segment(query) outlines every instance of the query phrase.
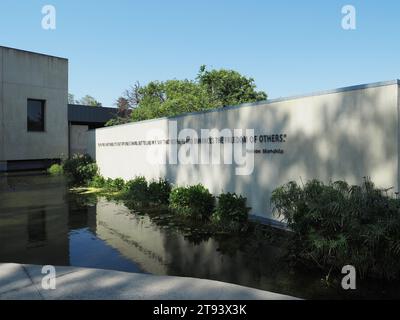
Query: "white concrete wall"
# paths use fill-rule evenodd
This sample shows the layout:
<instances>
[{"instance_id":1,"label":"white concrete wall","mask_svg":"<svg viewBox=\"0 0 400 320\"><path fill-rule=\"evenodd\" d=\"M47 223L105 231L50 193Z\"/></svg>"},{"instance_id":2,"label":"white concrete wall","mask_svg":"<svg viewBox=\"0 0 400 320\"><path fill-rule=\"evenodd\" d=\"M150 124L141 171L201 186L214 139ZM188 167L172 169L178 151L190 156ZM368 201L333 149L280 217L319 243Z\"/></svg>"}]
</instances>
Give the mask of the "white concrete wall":
<instances>
[{"instance_id":1,"label":"white concrete wall","mask_svg":"<svg viewBox=\"0 0 400 320\"><path fill-rule=\"evenodd\" d=\"M102 174L107 177L130 179L138 175L145 175L148 179L164 177L179 185L203 183L215 194L222 192L234 192L246 196L252 209L252 214L268 218L273 218L270 202L271 192L277 187L292 180L301 181L317 178L324 181L344 179L350 183L360 183L364 176L370 176L380 187L392 187L399 191L398 178L398 82L389 82L334 91L327 93L271 102L263 104L228 108L228 110L185 115L180 117L135 123L108 128L97 129L91 141L96 143L95 155ZM150 148L159 149L159 146L100 146L101 143L120 142L139 140L149 140L148 132L156 128L168 135L168 124L177 120L178 129L192 128L198 131L209 128L254 129L255 135L268 134L287 134L286 143L255 144L256 149L284 149L284 154L255 155L255 168L250 176L235 176L235 166L229 165L155 165L148 162L145 155Z\"/></svg>"},{"instance_id":2,"label":"white concrete wall","mask_svg":"<svg viewBox=\"0 0 400 320\"><path fill-rule=\"evenodd\" d=\"M400 187L400 80L398 80L397 93L397 111L398 109L397 116L397 131L398 129L397 136L398 134L397 143L398 156L397 163L398 163L397 170L397 180L398 184L397 187L397 191L399 191Z\"/></svg>"},{"instance_id":3,"label":"white concrete wall","mask_svg":"<svg viewBox=\"0 0 400 320\"><path fill-rule=\"evenodd\" d=\"M0 47L0 171L5 170L6 165L5 161L4 148L5 147L4 140L4 116L3 97L3 86L4 88L3 81L3 62L2 64L3 58L3 51Z\"/></svg>"},{"instance_id":4,"label":"white concrete wall","mask_svg":"<svg viewBox=\"0 0 400 320\"><path fill-rule=\"evenodd\" d=\"M68 60L4 47L0 47L0 131L0 160L27 160L68 157L68 117L67 113L68 81ZM27 102L28 98L46 100L45 115L45 132L27 132Z\"/></svg>"}]
</instances>

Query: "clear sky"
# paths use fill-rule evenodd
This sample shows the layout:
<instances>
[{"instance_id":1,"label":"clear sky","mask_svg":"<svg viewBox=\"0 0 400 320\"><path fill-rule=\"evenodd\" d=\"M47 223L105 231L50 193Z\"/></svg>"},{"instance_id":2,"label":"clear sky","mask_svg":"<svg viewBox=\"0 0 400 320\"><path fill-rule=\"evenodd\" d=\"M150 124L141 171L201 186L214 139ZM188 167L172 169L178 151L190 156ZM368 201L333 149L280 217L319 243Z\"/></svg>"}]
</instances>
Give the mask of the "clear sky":
<instances>
[{"instance_id":1,"label":"clear sky","mask_svg":"<svg viewBox=\"0 0 400 320\"><path fill-rule=\"evenodd\" d=\"M43 1L29 0L0 0L0 45L65 57L69 59L69 91L77 97L90 93L105 105L112 105L120 94L134 82L139 81L143 84L155 80L195 78L200 65L205 64L213 68L231 68L254 78L259 89L267 91L269 99L352 85L400 78L400 1L354 0L299 1L287 0L272 1L264 0L203 0L199 1L179 0L116 0L112 1L102 0L49 0ZM349 3L357 9L357 30L344 30L341 25L342 15L341 8ZM56 9L56 30L42 30L42 7L47 4L54 5Z\"/></svg>"}]
</instances>

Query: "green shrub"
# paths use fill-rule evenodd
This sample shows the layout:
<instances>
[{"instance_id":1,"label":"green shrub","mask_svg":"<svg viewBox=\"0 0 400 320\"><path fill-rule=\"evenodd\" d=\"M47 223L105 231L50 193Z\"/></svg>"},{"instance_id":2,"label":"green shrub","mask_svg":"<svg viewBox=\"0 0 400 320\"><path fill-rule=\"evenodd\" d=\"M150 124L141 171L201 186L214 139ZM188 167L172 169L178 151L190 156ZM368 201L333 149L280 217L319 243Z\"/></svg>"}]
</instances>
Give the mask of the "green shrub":
<instances>
[{"instance_id":1,"label":"green shrub","mask_svg":"<svg viewBox=\"0 0 400 320\"><path fill-rule=\"evenodd\" d=\"M88 185L92 180L98 173L98 168L96 164L89 155L75 155L70 159L66 160L63 165L64 172L70 179L73 184L82 185Z\"/></svg>"},{"instance_id":2,"label":"green shrub","mask_svg":"<svg viewBox=\"0 0 400 320\"><path fill-rule=\"evenodd\" d=\"M149 201L156 204L167 204L169 203L169 199L172 187L170 183L169 182L165 180L160 178L158 181L153 181L149 183L148 189L148 193Z\"/></svg>"},{"instance_id":3,"label":"green shrub","mask_svg":"<svg viewBox=\"0 0 400 320\"><path fill-rule=\"evenodd\" d=\"M327 184L314 180L301 187L295 182L291 182L275 190L271 199L275 209L280 214L287 220L288 225L294 232L294 239L292 247L295 257L301 261L315 265L326 271L335 270L339 272L344 265L352 265L356 267L358 274L362 277L368 276L389 279L399 278L400 274L400 200L388 195L386 190L377 189L371 181L365 179L361 186L351 186L342 181Z\"/></svg>"},{"instance_id":4,"label":"green shrub","mask_svg":"<svg viewBox=\"0 0 400 320\"><path fill-rule=\"evenodd\" d=\"M49 174L54 176L63 175L64 172L63 169L62 165L57 164L53 164L47 171Z\"/></svg>"},{"instance_id":5,"label":"green shrub","mask_svg":"<svg viewBox=\"0 0 400 320\"><path fill-rule=\"evenodd\" d=\"M234 193L226 193L218 196L217 205L212 217L213 222L217 223L228 224L235 225L233 224L238 224L238 226L247 222L250 209L246 206L247 198L238 195Z\"/></svg>"},{"instance_id":6,"label":"green shrub","mask_svg":"<svg viewBox=\"0 0 400 320\"><path fill-rule=\"evenodd\" d=\"M135 205L139 205L143 206L147 205L149 201L148 194L148 185L146 180L145 177L136 177L136 178L125 183L124 192L126 197L128 201L132 201Z\"/></svg>"},{"instance_id":7,"label":"green shrub","mask_svg":"<svg viewBox=\"0 0 400 320\"><path fill-rule=\"evenodd\" d=\"M215 199L205 187L199 184L194 186L186 187L178 187L172 190L169 200L169 205L172 210L181 215L192 218L196 220L208 220L212 213L215 203Z\"/></svg>"},{"instance_id":8,"label":"green shrub","mask_svg":"<svg viewBox=\"0 0 400 320\"><path fill-rule=\"evenodd\" d=\"M91 180L90 185L91 187L98 188L104 188L106 183L106 181L104 177L100 175L97 175Z\"/></svg>"},{"instance_id":9,"label":"green shrub","mask_svg":"<svg viewBox=\"0 0 400 320\"><path fill-rule=\"evenodd\" d=\"M121 178L119 178L113 179L109 178L105 180L104 187L107 191L114 192L123 191L125 185L125 181Z\"/></svg>"}]
</instances>

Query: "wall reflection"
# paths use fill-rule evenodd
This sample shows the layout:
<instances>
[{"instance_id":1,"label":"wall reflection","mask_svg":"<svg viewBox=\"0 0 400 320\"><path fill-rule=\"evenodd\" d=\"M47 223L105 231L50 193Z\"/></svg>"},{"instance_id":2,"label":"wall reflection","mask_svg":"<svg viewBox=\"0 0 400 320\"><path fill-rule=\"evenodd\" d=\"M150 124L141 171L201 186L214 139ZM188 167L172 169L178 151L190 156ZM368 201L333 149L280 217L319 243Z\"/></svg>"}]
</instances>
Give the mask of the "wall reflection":
<instances>
[{"instance_id":1,"label":"wall reflection","mask_svg":"<svg viewBox=\"0 0 400 320\"><path fill-rule=\"evenodd\" d=\"M190 237L168 225L161 226L154 223L149 216L132 214L124 205L108 201L104 199L99 199L97 205L97 235L119 251L122 255L139 264L143 270L154 274L165 275L174 275L213 279L223 281L257 287L269 286L276 282L280 281L282 265L280 264L283 253L278 247L266 246L256 252L258 256L254 256L252 250L240 250L237 240L227 239L218 240L207 236L202 239ZM268 283L264 278L270 278Z\"/></svg>"},{"instance_id":2,"label":"wall reflection","mask_svg":"<svg viewBox=\"0 0 400 320\"><path fill-rule=\"evenodd\" d=\"M68 248L68 207L66 203L67 188L62 178L51 178L43 174L31 172L33 173L19 173L1 174L0 179L0 262L8 262L38 264L69 265Z\"/></svg>"},{"instance_id":3,"label":"wall reflection","mask_svg":"<svg viewBox=\"0 0 400 320\"><path fill-rule=\"evenodd\" d=\"M46 210L37 210L39 211L34 211L28 214L27 233L28 231L28 246L32 248L33 247L41 247L45 245L47 240L46 225Z\"/></svg>"}]
</instances>

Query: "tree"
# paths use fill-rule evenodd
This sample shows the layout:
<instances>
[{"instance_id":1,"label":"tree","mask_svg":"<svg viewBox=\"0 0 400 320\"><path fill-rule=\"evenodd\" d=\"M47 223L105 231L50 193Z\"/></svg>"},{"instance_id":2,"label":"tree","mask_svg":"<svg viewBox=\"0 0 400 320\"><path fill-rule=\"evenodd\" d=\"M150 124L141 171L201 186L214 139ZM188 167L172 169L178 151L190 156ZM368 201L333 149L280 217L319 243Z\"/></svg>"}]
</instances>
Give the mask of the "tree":
<instances>
[{"instance_id":1,"label":"tree","mask_svg":"<svg viewBox=\"0 0 400 320\"><path fill-rule=\"evenodd\" d=\"M112 126L120 124L123 124L131 121L130 115L132 110L129 103L128 99L124 98L125 97L121 97L117 99L116 105L118 109L116 116L108 121L105 125L106 127L108 126Z\"/></svg>"},{"instance_id":2,"label":"tree","mask_svg":"<svg viewBox=\"0 0 400 320\"><path fill-rule=\"evenodd\" d=\"M205 90L194 81L186 80L169 80L164 82L152 82L138 90L139 98L140 96L139 103L132 111L132 120L135 121L178 115L183 113L199 111L212 108L213 107Z\"/></svg>"},{"instance_id":3,"label":"tree","mask_svg":"<svg viewBox=\"0 0 400 320\"><path fill-rule=\"evenodd\" d=\"M79 100L79 104L85 105L89 106L100 107L103 105L99 102L93 97L89 95L87 95L85 96Z\"/></svg>"},{"instance_id":4,"label":"tree","mask_svg":"<svg viewBox=\"0 0 400 320\"><path fill-rule=\"evenodd\" d=\"M130 115L131 121L139 121L149 119L172 116L184 113L199 111L244 103L256 102L267 99L267 94L262 91L256 91L256 86L253 78L248 78L235 71L222 69L207 71L205 66L201 66L199 73L195 80L168 80L163 82L157 81L153 81L142 87L138 82L125 91L122 97L118 98L117 103L118 108L126 110L131 110ZM108 125L113 125L127 122L123 117L117 117L108 123Z\"/></svg>"},{"instance_id":5,"label":"tree","mask_svg":"<svg viewBox=\"0 0 400 320\"><path fill-rule=\"evenodd\" d=\"M75 99L75 95L71 93L68 93L68 104L78 104L90 106L97 106L101 107L102 105L102 103L98 102L95 98L89 95L87 95L80 99Z\"/></svg>"},{"instance_id":6,"label":"tree","mask_svg":"<svg viewBox=\"0 0 400 320\"><path fill-rule=\"evenodd\" d=\"M68 104L75 104L77 101L76 102L74 94L68 93Z\"/></svg>"},{"instance_id":7,"label":"tree","mask_svg":"<svg viewBox=\"0 0 400 320\"><path fill-rule=\"evenodd\" d=\"M123 110L128 110L130 108L130 104L128 100L126 98L122 97L121 97L117 100L116 104L118 108L118 109Z\"/></svg>"},{"instance_id":8,"label":"tree","mask_svg":"<svg viewBox=\"0 0 400 320\"><path fill-rule=\"evenodd\" d=\"M248 78L233 70L228 70L224 69L207 71L205 65L202 65L197 77L199 84L205 88L211 99L213 105L218 106L222 106L235 105L244 103L261 101L267 99L267 94L262 91L256 91L256 86L253 78Z\"/></svg>"}]
</instances>

